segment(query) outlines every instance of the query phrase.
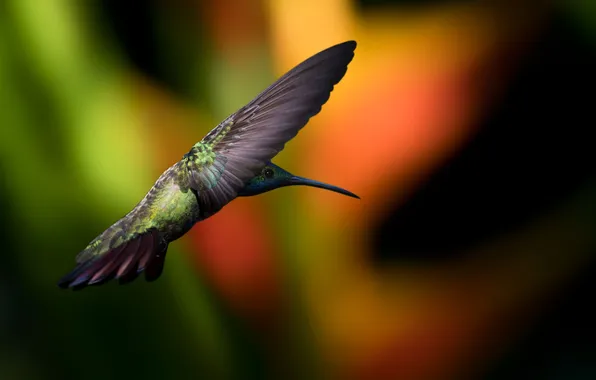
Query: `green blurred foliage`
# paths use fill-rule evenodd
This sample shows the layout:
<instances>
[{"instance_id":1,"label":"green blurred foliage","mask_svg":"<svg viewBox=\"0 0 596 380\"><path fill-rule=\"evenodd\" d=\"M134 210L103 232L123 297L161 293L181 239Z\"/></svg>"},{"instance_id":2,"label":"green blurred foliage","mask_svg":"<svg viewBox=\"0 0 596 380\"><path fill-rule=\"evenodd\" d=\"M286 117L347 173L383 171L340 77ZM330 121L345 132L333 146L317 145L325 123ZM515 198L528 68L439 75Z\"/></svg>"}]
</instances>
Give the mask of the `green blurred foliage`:
<instances>
[{"instance_id":1,"label":"green blurred foliage","mask_svg":"<svg viewBox=\"0 0 596 380\"><path fill-rule=\"evenodd\" d=\"M102 292L67 293L58 291L54 284L62 271L72 265L73 255L91 236L111 222L114 215L134 203L151 184L155 169L143 164L151 160L138 121L131 111L130 90L126 87L127 65L120 51L107 36L100 17L99 3L10 1L2 3L0 14L0 101L3 110L0 122L0 154L3 245L0 290L1 310L0 371L2 379L69 378L196 378L198 373L207 378L216 378L235 371L229 369L229 350L218 312L204 286L173 249L168 265L177 273L176 283L166 287L157 287L147 294L134 284L126 289L108 288ZM137 141L120 138L123 131Z\"/></svg>"}]
</instances>

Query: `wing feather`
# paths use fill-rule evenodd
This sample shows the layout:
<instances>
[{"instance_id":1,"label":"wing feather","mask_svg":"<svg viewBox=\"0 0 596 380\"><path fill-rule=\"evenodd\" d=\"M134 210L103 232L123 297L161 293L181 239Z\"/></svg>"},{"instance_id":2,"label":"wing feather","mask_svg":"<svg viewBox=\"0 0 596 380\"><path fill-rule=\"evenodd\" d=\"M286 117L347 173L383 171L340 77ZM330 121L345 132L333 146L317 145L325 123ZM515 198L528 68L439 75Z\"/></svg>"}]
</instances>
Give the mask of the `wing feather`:
<instances>
[{"instance_id":1,"label":"wing feather","mask_svg":"<svg viewBox=\"0 0 596 380\"><path fill-rule=\"evenodd\" d=\"M246 105L226 119L206 135L204 139L193 147L187 156L186 165L189 175L191 187L196 190L200 201L203 218L213 214L237 196L238 191L244 186L246 182L258 174L267 163L284 148L285 144L296 135L309 119L318 113L329 98L334 86L340 81L347 71L347 66L353 58L357 42L349 41L328 48L306 60L285 74Z\"/></svg>"}]
</instances>

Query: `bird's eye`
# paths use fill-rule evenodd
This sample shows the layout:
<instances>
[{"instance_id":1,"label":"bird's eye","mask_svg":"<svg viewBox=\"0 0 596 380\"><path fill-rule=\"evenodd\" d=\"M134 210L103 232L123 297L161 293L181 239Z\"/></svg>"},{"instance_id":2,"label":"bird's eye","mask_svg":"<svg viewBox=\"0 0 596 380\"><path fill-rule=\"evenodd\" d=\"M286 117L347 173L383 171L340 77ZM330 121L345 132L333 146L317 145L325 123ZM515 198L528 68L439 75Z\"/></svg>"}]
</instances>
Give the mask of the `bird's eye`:
<instances>
[{"instance_id":1,"label":"bird's eye","mask_svg":"<svg viewBox=\"0 0 596 380\"><path fill-rule=\"evenodd\" d=\"M266 168L265 170L264 168L263 174L265 177L266 178L272 178L274 175L274 171L270 168Z\"/></svg>"}]
</instances>

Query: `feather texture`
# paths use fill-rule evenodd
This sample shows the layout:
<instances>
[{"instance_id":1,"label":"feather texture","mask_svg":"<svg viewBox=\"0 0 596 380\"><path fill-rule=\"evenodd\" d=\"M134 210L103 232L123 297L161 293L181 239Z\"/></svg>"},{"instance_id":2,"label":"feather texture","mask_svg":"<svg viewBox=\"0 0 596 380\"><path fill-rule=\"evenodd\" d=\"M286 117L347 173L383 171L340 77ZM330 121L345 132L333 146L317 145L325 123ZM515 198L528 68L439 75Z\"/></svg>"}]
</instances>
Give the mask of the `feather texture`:
<instances>
[{"instance_id":1,"label":"feather texture","mask_svg":"<svg viewBox=\"0 0 596 380\"><path fill-rule=\"evenodd\" d=\"M346 72L347 66L353 58L356 42L350 41L330 47L313 56L286 73L249 103L227 118L196 144L185 158L185 163L191 179L190 186L197 191L200 202L201 216L205 218L219 211L224 205L233 200L248 181L259 173L266 164L284 148L286 142L293 138L312 116L316 115L329 98L334 86L339 82Z\"/></svg>"},{"instance_id":2,"label":"feather texture","mask_svg":"<svg viewBox=\"0 0 596 380\"><path fill-rule=\"evenodd\" d=\"M135 279L139 273L151 267L150 277L157 278L161 272L160 266L163 267L163 259L167 245L159 243L159 233L155 230L151 230L145 233L136 235L129 240L113 248L102 254L80 262L75 269L61 279L58 284L62 288L71 288L80 289L90 285L100 285L112 279L119 279L121 283L126 283Z\"/></svg>"}]
</instances>

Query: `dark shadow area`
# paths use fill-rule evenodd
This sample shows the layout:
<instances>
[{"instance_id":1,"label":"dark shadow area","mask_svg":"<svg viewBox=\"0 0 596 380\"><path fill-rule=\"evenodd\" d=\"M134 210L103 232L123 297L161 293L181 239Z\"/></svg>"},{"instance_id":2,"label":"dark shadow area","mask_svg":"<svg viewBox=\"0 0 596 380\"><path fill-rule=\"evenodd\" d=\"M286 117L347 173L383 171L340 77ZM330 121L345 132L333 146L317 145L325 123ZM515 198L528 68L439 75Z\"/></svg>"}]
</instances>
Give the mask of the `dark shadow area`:
<instances>
[{"instance_id":1,"label":"dark shadow area","mask_svg":"<svg viewBox=\"0 0 596 380\"><path fill-rule=\"evenodd\" d=\"M536 321L527 335L521 337L516 344L507 346L512 349L502 357L480 378L489 380L514 379L588 380L596 378L596 330L593 326L596 319L596 309L591 305L596 289L596 282L593 277L596 272L596 261L592 261L592 265L585 267L579 275L570 283L559 291L558 295L552 298L547 311L541 314L541 318Z\"/></svg>"},{"instance_id":2,"label":"dark shadow area","mask_svg":"<svg viewBox=\"0 0 596 380\"><path fill-rule=\"evenodd\" d=\"M533 48L504 94L478 127L479 133L457 154L434 173L405 204L394 210L376 229L374 237L374 262L381 266L392 261L421 261L449 259L482 241L516 229L554 208L594 176L595 152L593 148L592 130L595 125L593 91L595 83L593 73L596 63L593 50L582 44L561 19L553 22Z\"/></svg>"},{"instance_id":3,"label":"dark shadow area","mask_svg":"<svg viewBox=\"0 0 596 380\"><path fill-rule=\"evenodd\" d=\"M113 0L104 0L100 3L103 16L102 21L116 38L117 43L124 54L135 68L147 75L167 85L168 77L157 58L163 50L159 43L158 33L152 12L156 9L156 1L149 1L140 6L138 4Z\"/></svg>"},{"instance_id":4,"label":"dark shadow area","mask_svg":"<svg viewBox=\"0 0 596 380\"><path fill-rule=\"evenodd\" d=\"M202 103L208 102L208 94L194 94L198 81L200 88L204 88L208 76L207 59L198 59L193 55L200 51L204 54L209 51L206 47L208 38L202 20L203 16L191 7L190 12L184 0L171 3L153 0L146 2L141 6L136 3L113 0L101 0L99 8L102 24L133 67L139 72L178 95L194 99L198 95ZM195 49L187 49L189 45L195 46ZM189 78L196 79L196 82L189 82Z\"/></svg>"}]
</instances>

